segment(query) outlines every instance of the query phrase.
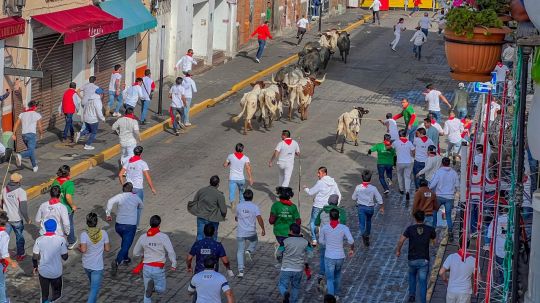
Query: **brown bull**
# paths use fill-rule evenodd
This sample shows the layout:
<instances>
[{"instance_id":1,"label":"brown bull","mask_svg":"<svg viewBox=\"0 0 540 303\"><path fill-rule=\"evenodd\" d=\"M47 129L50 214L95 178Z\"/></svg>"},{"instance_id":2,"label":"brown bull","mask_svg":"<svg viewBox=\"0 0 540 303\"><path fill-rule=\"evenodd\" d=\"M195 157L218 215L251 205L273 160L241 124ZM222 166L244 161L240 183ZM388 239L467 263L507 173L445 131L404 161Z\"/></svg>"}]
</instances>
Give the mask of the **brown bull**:
<instances>
[{"instance_id":1,"label":"brown bull","mask_svg":"<svg viewBox=\"0 0 540 303\"><path fill-rule=\"evenodd\" d=\"M307 120L308 116L308 108L311 102L315 87L321 85L325 80L325 76L324 74L323 79L319 80L313 77L304 78L296 85L289 88L290 105L289 108L289 120L292 120L292 113L295 105L298 104L298 110L300 114L301 120Z\"/></svg>"}]
</instances>

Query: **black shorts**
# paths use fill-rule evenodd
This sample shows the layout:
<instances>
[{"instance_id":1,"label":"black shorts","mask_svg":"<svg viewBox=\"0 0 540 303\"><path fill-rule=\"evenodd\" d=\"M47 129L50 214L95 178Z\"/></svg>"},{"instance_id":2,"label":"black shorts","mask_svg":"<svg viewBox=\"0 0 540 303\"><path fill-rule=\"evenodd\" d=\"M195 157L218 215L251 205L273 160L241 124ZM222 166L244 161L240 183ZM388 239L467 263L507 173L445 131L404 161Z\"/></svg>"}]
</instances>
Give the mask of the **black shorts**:
<instances>
[{"instance_id":1,"label":"black shorts","mask_svg":"<svg viewBox=\"0 0 540 303\"><path fill-rule=\"evenodd\" d=\"M297 35L302 35L306 33L306 28L302 28L300 27L299 26Z\"/></svg>"}]
</instances>

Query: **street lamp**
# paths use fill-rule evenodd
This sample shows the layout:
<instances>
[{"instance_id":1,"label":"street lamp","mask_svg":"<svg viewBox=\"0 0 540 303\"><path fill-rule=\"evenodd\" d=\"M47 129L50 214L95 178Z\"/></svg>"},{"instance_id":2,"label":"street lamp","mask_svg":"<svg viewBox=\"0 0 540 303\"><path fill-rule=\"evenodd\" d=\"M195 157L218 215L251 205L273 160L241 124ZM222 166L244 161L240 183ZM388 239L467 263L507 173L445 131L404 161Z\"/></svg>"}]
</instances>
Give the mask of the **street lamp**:
<instances>
[{"instance_id":1,"label":"street lamp","mask_svg":"<svg viewBox=\"0 0 540 303\"><path fill-rule=\"evenodd\" d=\"M159 116L163 115L162 108L163 87L164 83L163 71L164 69L164 53L165 25L161 25L161 32L160 43L161 47L160 52L160 59L159 76L159 80L160 86L159 84L158 99L158 108L157 113Z\"/></svg>"}]
</instances>

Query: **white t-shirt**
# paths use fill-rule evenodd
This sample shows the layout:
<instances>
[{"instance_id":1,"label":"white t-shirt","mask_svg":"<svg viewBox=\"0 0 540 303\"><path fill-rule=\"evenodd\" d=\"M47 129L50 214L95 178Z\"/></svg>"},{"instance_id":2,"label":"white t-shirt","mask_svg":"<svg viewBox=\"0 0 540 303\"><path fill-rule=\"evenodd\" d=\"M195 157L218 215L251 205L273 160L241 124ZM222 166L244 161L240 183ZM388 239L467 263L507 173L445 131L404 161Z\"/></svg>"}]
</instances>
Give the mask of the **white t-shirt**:
<instances>
[{"instance_id":1,"label":"white t-shirt","mask_svg":"<svg viewBox=\"0 0 540 303\"><path fill-rule=\"evenodd\" d=\"M197 64L196 60L192 57L187 55L185 55L177 62L176 67L179 68L181 67L181 70L184 72L190 71L192 70L192 66L193 64L197 65Z\"/></svg>"},{"instance_id":2,"label":"white t-shirt","mask_svg":"<svg viewBox=\"0 0 540 303\"><path fill-rule=\"evenodd\" d=\"M221 292L226 293L230 288L229 284L225 276L217 272L212 269L207 269L194 275L191 280L188 289L191 293L197 291L197 299L196 303L221 303Z\"/></svg>"},{"instance_id":3,"label":"white t-shirt","mask_svg":"<svg viewBox=\"0 0 540 303\"><path fill-rule=\"evenodd\" d=\"M431 22L429 17L424 16L419 20L419 24L422 29L429 29Z\"/></svg>"},{"instance_id":4,"label":"white t-shirt","mask_svg":"<svg viewBox=\"0 0 540 303\"><path fill-rule=\"evenodd\" d=\"M497 76L496 74L497 80L496 78L497 83L505 81L507 72L509 71L509 69L506 65L502 65L502 66L497 65L494 70L494 72L496 72Z\"/></svg>"},{"instance_id":5,"label":"white t-shirt","mask_svg":"<svg viewBox=\"0 0 540 303\"><path fill-rule=\"evenodd\" d=\"M425 99L428 103L428 110L431 111L440 111L440 104L439 99L442 94L440 91L436 90L431 90L425 97Z\"/></svg>"},{"instance_id":6,"label":"white t-shirt","mask_svg":"<svg viewBox=\"0 0 540 303\"><path fill-rule=\"evenodd\" d=\"M370 7L374 9L372 10L376 12L380 10L380 6L382 5L380 1L381 0L374 0Z\"/></svg>"},{"instance_id":7,"label":"white t-shirt","mask_svg":"<svg viewBox=\"0 0 540 303\"><path fill-rule=\"evenodd\" d=\"M399 36L405 27L403 23L397 23L395 26L394 34Z\"/></svg>"},{"instance_id":8,"label":"white t-shirt","mask_svg":"<svg viewBox=\"0 0 540 303\"><path fill-rule=\"evenodd\" d=\"M402 142L401 139L400 139L393 141L392 146L396 152L397 159L396 163L401 164L408 164L413 163L413 159L410 151L414 151L415 149L414 145L408 140L406 142Z\"/></svg>"},{"instance_id":9,"label":"white t-shirt","mask_svg":"<svg viewBox=\"0 0 540 303\"><path fill-rule=\"evenodd\" d=\"M505 247L506 237L508 230L508 214L499 214L497 222L497 229L495 235L496 236L495 243L495 252L497 257L504 258L505 256ZM492 233L494 226L493 227L493 221L489 224L488 231L488 238L492 238Z\"/></svg>"},{"instance_id":10,"label":"white t-shirt","mask_svg":"<svg viewBox=\"0 0 540 303\"><path fill-rule=\"evenodd\" d=\"M149 171L148 164L143 160L137 160L139 161L130 162L126 163L123 168L126 170L126 180L132 183L134 188L141 189L145 187L143 187L144 175L144 171Z\"/></svg>"},{"instance_id":11,"label":"white t-shirt","mask_svg":"<svg viewBox=\"0 0 540 303\"><path fill-rule=\"evenodd\" d=\"M250 201L244 201L246 202L239 203L236 210L236 217L238 221L237 237L249 237L253 236L257 234L256 229L257 216L260 216L260 211L257 205Z\"/></svg>"},{"instance_id":12,"label":"white t-shirt","mask_svg":"<svg viewBox=\"0 0 540 303\"><path fill-rule=\"evenodd\" d=\"M28 112L23 112L19 114L19 118L21 122L22 128L22 134L32 133L36 134L36 130L37 122L43 117L38 112L34 111L26 111Z\"/></svg>"},{"instance_id":13,"label":"white t-shirt","mask_svg":"<svg viewBox=\"0 0 540 303\"><path fill-rule=\"evenodd\" d=\"M495 117L497 113L497 111L499 111L501 107L500 106L498 103L492 101L490 107L490 120L488 121L493 122L495 119ZM485 104L484 109L483 116L484 118L487 113L487 107ZM485 121L485 119L482 119L482 121Z\"/></svg>"},{"instance_id":14,"label":"white t-shirt","mask_svg":"<svg viewBox=\"0 0 540 303\"><path fill-rule=\"evenodd\" d=\"M414 143L413 144L415 147L415 160L419 162L426 162L428 157L427 150L430 145L434 145L433 141L426 136L427 140L424 142L421 138L417 137L414 139Z\"/></svg>"},{"instance_id":15,"label":"white t-shirt","mask_svg":"<svg viewBox=\"0 0 540 303\"><path fill-rule=\"evenodd\" d=\"M449 119L445 122L444 129L444 134L448 136L448 141L455 144L461 142L462 138L461 135L464 130L464 128L463 124L460 119L454 118L453 119Z\"/></svg>"},{"instance_id":16,"label":"white t-shirt","mask_svg":"<svg viewBox=\"0 0 540 303\"><path fill-rule=\"evenodd\" d=\"M69 234L70 230L70 225L68 212L66 207L60 202L52 204L48 201L41 204L36 214L35 219L36 222L41 222L40 235L42 235L45 233L44 222L49 219L53 219L57 222L56 234L59 236L63 236Z\"/></svg>"},{"instance_id":17,"label":"white t-shirt","mask_svg":"<svg viewBox=\"0 0 540 303\"><path fill-rule=\"evenodd\" d=\"M127 87L123 92L124 103L133 107L136 107L139 97L142 101L144 97L141 86L139 85L132 85L134 86Z\"/></svg>"},{"instance_id":18,"label":"white t-shirt","mask_svg":"<svg viewBox=\"0 0 540 303\"><path fill-rule=\"evenodd\" d=\"M86 83L81 89L83 93L83 97L81 102L82 106L85 106L87 103L90 97L95 94L95 92L99 87L93 83Z\"/></svg>"},{"instance_id":19,"label":"white t-shirt","mask_svg":"<svg viewBox=\"0 0 540 303\"><path fill-rule=\"evenodd\" d=\"M143 97L142 100L150 100L150 94L152 91L152 85L154 81L150 78L150 77L146 76L141 79L143 79L143 83L141 85Z\"/></svg>"},{"instance_id":20,"label":"white t-shirt","mask_svg":"<svg viewBox=\"0 0 540 303\"><path fill-rule=\"evenodd\" d=\"M56 279L62 275L63 268L61 256L68 253L66 241L64 237L56 235L50 236L41 236L36 239L33 248L33 254L39 254L40 258L38 268L39 274L45 278Z\"/></svg>"},{"instance_id":21,"label":"white t-shirt","mask_svg":"<svg viewBox=\"0 0 540 303\"><path fill-rule=\"evenodd\" d=\"M0 231L0 257L2 258L6 258L10 257L9 250L8 251L10 236L4 231Z\"/></svg>"},{"instance_id":22,"label":"white t-shirt","mask_svg":"<svg viewBox=\"0 0 540 303\"><path fill-rule=\"evenodd\" d=\"M139 131L139 126L137 120L127 117L121 117L112 125L112 129L118 133L121 146L132 146L137 144L136 135Z\"/></svg>"},{"instance_id":23,"label":"white t-shirt","mask_svg":"<svg viewBox=\"0 0 540 303\"><path fill-rule=\"evenodd\" d=\"M306 29L308 24L309 24L309 21L305 18L301 18L301 19L297 21L297 25L298 27Z\"/></svg>"},{"instance_id":24,"label":"white t-shirt","mask_svg":"<svg viewBox=\"0 0 540 303\"><path fill-rule=\"evenodd\" d=\"M398 130L396 121L394 119L390 118L385 120L384 123L388 125L389 135L390 133L391 139L392 140L398 140L399 138Z\"/></svg>"},{"instance_id":25,"label":"white t-shirt","mask_svg":"<svg viewBox=\"0 0 540 303\"><path fill-rule=\"evenodd\" d=\"M109 91L116 91L116 80L118 80L120 85L120 82L122 78L122 77L121 73L112 73L111 76L109 86ZM119 85L118 89L121 87ZM95 93L95 90L94 91Z\"/></svg>"},{"instance_id":26,"label":"white t-shirt","mask_svg":"<svg viewBox=\"0 0 540 303\"><path fill-rule=\"evenodd\" d=\"M172 100L171 107L176 108L182 108L184 107L181 96L185 94L184 89L181 85L175 85L170 88L169 94L171 94Z\"/></svg>"},{"instance_id":27,"label":"white t-shirt","mask_svg":"<svg viewBox=\"0 0 540 303\"><path fill-rule=\"evenodd\" d=\"M250 161L248 157L244 155L239 159L237 158L235 154L230 154L227 158L226 162L230 163L229 169L230 168L229 180L234 180L236 181L241 180L245 180L244 173L244 168L246 164L246 163L250 163Z\"/></svg>"},{"instance_id":28,"label":"white t-shirt","mask_svg":"<svg viewBox=\"0 0 540 303\"><path fill-rule=\"evenodd\" d=\"M9 192L8 193L6 187L2 191L3 206L3 210L7 212L9 222L13 222L22 221L20 210L19 206L21 201L28 201L26 191L21 187Z\"/></svg>"},{"instance_id":29,"label":"white t-shirt","mask_svg":"<svg viewBox=\"0 0 540 303\"><path fill-rule=\"evenodd\" d=\"M279 151L278 162L289 164L294 164L295 153L300 153L299 147L298 143L294 140L288 138L284 140L283 140L276 145L275 151ZM284 141L287 140L290 139L292 143L288 144Z\"/></svg>"},{"instance_id":30,"label":"white t-shirt","mask_svg":"<svg viewBox=\"0 0 540 303\"><path fill-rule=\"evenodd\" d=\"M103 260L104 246L105 244L109 243L109 238L107 232L101 229L102 236L101 240L94 244L90 239L86 231L81 232L80 242L87 245L87 250L82 256L82 264L85 269L96 270L103 270L104 266Z\"/></svg>"},{"instance_id":31,"label":"white t-shirt","mask_svg":"<svg viewBox=\"0 0 540 303\"><path fill-rule=\"evenodd\" d=\"M184 89L183 93L186 99L191 99L193 95L193 92L197 92L197 88L195 83L193 79L190 77L184 77L182 83L182 88Z\"/></svg>"},{"instance_id":32,"label":"white t-shirt","mask_svg":"<svg viewBox=\"0 0 540 303\"><path fill-rule=\"evenodd\" d=\"M471 280L474 273L475 267L475 258L471 256L467 257L463 263L462 260L458 253L454 253L449 255L445 261L444 260L443 267L447 270L449 270L449 278L447 292L451 293L460 294L472 294L472 285Z\"/></svg>"},{"instance_id":33,"label":"white t-shirt","mask_svg":"<svg viewBox=\"0 0 540 303\"><path fill-rule=\"evenodd\" d=\"M506 48L505 48L502 54L502 59L505 61L513 61L514 53L515 49L513 47L509 46Z\"/></svg>"}]
</instances>

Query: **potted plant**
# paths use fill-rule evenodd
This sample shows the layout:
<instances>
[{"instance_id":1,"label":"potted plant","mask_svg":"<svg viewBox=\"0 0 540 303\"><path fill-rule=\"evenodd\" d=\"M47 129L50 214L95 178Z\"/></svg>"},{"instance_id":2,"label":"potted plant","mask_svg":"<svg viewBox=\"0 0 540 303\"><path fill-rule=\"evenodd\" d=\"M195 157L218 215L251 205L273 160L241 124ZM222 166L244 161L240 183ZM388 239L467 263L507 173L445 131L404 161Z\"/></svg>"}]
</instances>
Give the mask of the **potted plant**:
<instances>
[{"instance_id":1,"label":"potted plant","mask_svg":"<svg viewBox=\"0 0 540 303\"><path fill-rule=\"evenodd\" d=\"M474 82L473 81L483 82L491 80L491 73L500 59L502 47L504 43L505 35L512 31L504 26L497 13L501 1L495 0L477 0L475 4L451 8L447 16L447 20L445 32L445 49L448 63L452 71L451 75L454 80Z\"/></svg>"}]
</instances>

